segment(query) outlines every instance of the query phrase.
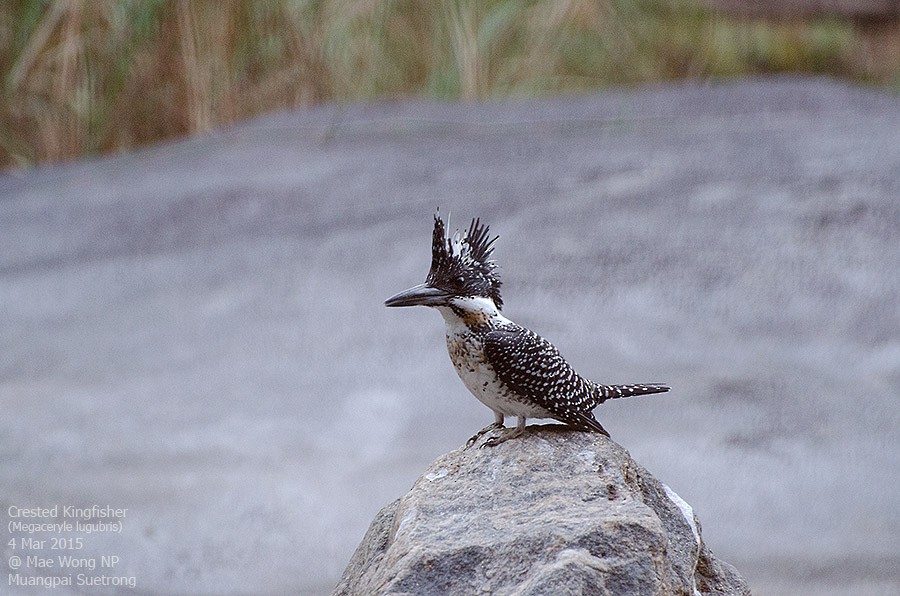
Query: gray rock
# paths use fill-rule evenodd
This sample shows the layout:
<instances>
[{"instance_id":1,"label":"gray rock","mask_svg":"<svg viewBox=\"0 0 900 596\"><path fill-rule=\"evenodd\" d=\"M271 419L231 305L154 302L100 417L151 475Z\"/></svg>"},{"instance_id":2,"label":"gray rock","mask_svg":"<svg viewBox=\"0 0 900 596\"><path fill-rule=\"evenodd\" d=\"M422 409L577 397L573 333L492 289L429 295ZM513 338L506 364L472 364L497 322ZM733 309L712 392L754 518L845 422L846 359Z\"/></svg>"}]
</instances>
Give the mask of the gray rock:
<instances>
[{"instance_id":1,"label":"gray rock","mask_svg":"<svg viewBox=\"0 0 900 596\"><path fill-rule=\"evenodd\" d=\"M731 565L715 558L703 542L699 524L690 506L630 457L625 449L600 435L572 431L560 425L533 426L525 436L493 448L455 449L433 462L408 493L379 512L350 561L334 593L340 596L361 594L694 594L698 593L749 594L749 587Z\"/></svg>"}]
</instances>

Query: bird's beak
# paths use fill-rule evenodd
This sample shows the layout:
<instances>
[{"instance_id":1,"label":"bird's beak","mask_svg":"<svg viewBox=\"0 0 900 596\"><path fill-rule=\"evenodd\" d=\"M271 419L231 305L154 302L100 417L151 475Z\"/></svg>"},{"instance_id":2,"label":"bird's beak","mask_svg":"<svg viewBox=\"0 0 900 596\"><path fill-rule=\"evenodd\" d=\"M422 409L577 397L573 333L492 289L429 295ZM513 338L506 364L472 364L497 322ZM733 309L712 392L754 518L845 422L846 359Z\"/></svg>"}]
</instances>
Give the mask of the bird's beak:
<instances>
[{"instance_id":1,"label":"bird's beak","mask_svg":"<svg viewBox=\"0 0 900 596\"><path fill-rule=\"evenodd\" d=\"M401 292L391 297L385 301L385 305L389 307L398 307L422 305L427 306L439 306L447 304L447 299L451 296L447 292L430 286L426 284L421 284Z\"/></svg>"}]
</instances>

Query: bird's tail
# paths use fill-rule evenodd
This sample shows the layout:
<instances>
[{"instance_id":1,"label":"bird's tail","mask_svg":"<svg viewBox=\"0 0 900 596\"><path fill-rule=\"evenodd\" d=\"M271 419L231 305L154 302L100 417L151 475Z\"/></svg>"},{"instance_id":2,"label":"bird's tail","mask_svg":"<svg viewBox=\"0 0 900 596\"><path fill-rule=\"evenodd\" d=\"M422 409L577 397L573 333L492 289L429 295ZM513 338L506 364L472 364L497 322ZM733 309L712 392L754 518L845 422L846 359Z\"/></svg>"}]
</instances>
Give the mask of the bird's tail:
<instances>
[{"instance_id":1,"label":"bird's tail","mask_svg":"<svg viewBox=\"0 0 900 596\"><path fill-rule=\"evenodd\" d=\"M603 385L597 384L597 392L598 404L610 399L624 398L639 395L661 393L669 391L670 387L663 384L634 384L612 385Z\"/></svg>"}]
</instances>

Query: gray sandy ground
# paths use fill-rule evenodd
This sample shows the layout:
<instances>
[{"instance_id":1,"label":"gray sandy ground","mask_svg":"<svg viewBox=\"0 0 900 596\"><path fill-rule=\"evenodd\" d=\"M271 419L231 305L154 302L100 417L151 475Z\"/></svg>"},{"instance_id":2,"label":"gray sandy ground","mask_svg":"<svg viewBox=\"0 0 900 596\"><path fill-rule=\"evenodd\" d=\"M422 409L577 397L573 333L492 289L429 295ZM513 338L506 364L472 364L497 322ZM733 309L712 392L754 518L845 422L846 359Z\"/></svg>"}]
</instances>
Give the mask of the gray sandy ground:
<instances>
[{"instance_id":1,"label":"gray sandy ground","mask_svg":"<svg viewBox=\"0 0 900 596\"><path fill-rule=\"evenodd\" d=\"M85 535L84 555L117 554L123 560L114 572L137 577L137 593L329 592L376 511L403 493L433 458L458 446L492 417L458 381L444 350L442 319L429 309L385 309L382 299L425 279L432 214L437 205L459 226L479 215L501 236L495 255L503 269L507 316L549 337L581 373L601 382L669 382L673 393L604 404L596 413L616 441L695 508L710 548L741 571L757 593L897 593L900 575L900 99L880 92L821 79L762 79L711 86L677 85L568 98L470 106L415 101L317 109L272 115L201 138L121 156L0 176L0 503L5 524L8 506L108 504L128 508L121 534ZM12 552L4 540L2 578Z\"/></svg>"}]
</instances>

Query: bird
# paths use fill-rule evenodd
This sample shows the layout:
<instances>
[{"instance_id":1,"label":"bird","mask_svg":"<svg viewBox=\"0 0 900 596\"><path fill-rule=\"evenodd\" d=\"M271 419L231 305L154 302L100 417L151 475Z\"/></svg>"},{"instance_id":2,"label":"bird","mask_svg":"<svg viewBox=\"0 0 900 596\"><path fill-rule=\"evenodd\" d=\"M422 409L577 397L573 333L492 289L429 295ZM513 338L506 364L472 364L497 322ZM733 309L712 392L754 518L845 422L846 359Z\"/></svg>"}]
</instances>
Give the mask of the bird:
<instances>
[{"instance_id":1,"label":"bird","mask_svg":"<svg viewBox=\"0 0 900 596\"><path fill-rule=\"evenodd\" d=\"M480 218L473 219L466 233L447 234L439 210L434 216L431 266L424 282L388 298L384 304L388 307L426 306L438 310L444 319L447 349L455 369L466 388L494 413L495 421L471 437L465 447L473 445L485 434L499 429L480 446L495 446L524 434L527 419L553 419L577 430L594 432L611 437L593 414L594 408L609 399L667 392L671 387L658 383L600 385L578 374L553 344L533 331L512 321L503 314L502 283L492 256L497 236L491 238L489 226L481 223ZM518 417L515 428L504 427L505 417Z\"/></svg>"}]
</instances>

